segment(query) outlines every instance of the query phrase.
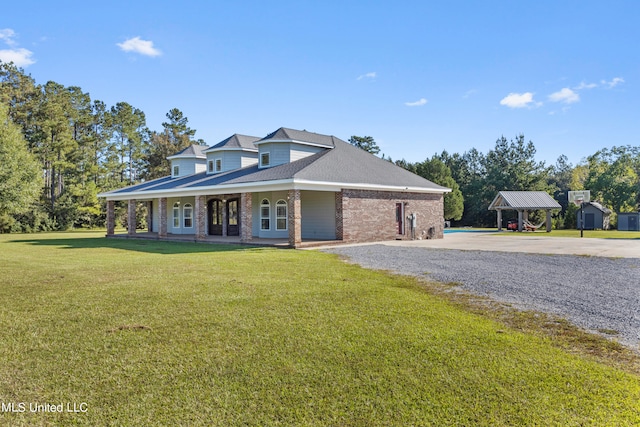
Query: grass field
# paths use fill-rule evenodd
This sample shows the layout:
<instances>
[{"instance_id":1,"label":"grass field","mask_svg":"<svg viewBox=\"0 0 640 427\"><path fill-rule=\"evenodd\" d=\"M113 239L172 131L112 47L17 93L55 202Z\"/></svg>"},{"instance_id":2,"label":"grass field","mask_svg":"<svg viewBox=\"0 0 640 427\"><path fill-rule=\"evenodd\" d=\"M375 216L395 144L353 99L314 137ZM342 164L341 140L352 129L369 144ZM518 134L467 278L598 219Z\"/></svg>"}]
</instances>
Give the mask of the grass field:
<instances>
[{"instance_id":1,"label":"grass field","mask_svg":"<svg viewBox=\"0 0 640 427\"><path fill-rule=\"evenodd\" d=\"M586 238L622 239L640 239L640 232L636 231L601 230L583 230L583 237ZM503 231L500 235L508 236L511 235L534 235L537 237L545 236L546 237L569 237L580 238L580 230L568 230L564 229L560 230L554 229L549 233L542 229L534 232L523 232L519 233L505 230L507 229L503 227ZM450 230L483 231L497 231L497 228L469 228L453 228Z\"/></svg>"},{"instance_id":2,"label":"grass field","mask_svg":"<svg viewBox=\"0 0 640 427\"><path fill-rule=\"evenodd\" d=\"M455 425L631 426L640 424L640 376L585 355L569 354L557 340L538 333L523 333L448 298L415 279L366 270L320 252L103 238L100 232L0 236L0 425L216 425L352 425L356 426ZM31 412L32 404L62 406L63 412Z\"/></svg>"},{"instance_id":3,"label":"grass field","mask_svg":"<svg viewBox=\"0 0 640 427\"><path fill-rule=\"evenodd\" d=\"M640 232L634 231L603 230L602 230L583 230L583 234L584 238L593 238L616 239L640 239ZM519 234L528 235L555 237L571 237L580 238L581 236L580 230L554 230L548 234L545 230L540 230L533 233L531 232L517 233Z\"/></svg>"}]
</instances>

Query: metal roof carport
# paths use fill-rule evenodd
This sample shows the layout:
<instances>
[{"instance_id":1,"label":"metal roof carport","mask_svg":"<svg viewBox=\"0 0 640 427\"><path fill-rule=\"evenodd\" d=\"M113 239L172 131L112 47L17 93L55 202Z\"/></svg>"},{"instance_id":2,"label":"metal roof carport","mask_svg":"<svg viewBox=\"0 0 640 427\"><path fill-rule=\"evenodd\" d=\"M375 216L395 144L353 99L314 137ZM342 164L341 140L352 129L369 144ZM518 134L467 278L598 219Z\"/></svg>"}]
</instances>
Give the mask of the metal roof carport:
<instances>
[{"instance_id":1,"label":"metal roof carport","mask_svg":"<svg viewBox=\"0 0 640 427\"><path fill-rule=\"evenodd\" d=\"M518 213L518 231L522 231L524 221L528 220L528 211L535 210L546 210L546 231L551 232L551 209L561 209L561 205L547 193L542 191L500 191L493 200L488 209L497 211L497 219L498 231L502 231L502 210L516 210Z\"/></svg>"}]
</instances>

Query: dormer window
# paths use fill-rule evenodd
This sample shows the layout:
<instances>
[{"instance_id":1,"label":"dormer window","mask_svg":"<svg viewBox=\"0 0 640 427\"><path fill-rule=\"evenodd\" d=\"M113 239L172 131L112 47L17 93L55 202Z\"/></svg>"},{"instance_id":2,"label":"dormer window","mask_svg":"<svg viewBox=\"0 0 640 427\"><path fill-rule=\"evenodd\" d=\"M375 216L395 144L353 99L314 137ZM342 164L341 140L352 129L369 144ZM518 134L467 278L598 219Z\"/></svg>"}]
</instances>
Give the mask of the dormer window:
<instances>
[{"instance_id":1,"label":"dormer window","mask_svg":"<svg viewBox=\"0 0 640 427\"><path fill-rule=\"evenodd\" d=\"M179 166L175 165L177 166L173 166L173 177L175 177L179 176Z\"/></svg>"},{"instance_id":2,"label":"dormer window","mask_svg":"<svg viewBox=\"0 0 640 427\"><path fill-rule=\"evenodd\" d=\"M260 154L260 167L266 167L270 166L270 152L264 152Z\"/></svg>"},{"instance_id":3,"label":"dormer window","mask_svg":"<svg viewBox=\"0 0 640 427\"><path fill-rule=\"evenodd\" d=\"M213 160L209 160L208 163L208 172L211 173L214 171L214 164Z\"/></svg>"},{"instance_id":4,"label":"dormer window","mask_svg":"<svg viewBox=\"0 0 640 427\"><path fill-rule=\"evenodd\" d=\"M215 158L215 172L221 172L222 170L222 160L221 158L217 158L216 160Z\"/></svg>"}]
</instances>

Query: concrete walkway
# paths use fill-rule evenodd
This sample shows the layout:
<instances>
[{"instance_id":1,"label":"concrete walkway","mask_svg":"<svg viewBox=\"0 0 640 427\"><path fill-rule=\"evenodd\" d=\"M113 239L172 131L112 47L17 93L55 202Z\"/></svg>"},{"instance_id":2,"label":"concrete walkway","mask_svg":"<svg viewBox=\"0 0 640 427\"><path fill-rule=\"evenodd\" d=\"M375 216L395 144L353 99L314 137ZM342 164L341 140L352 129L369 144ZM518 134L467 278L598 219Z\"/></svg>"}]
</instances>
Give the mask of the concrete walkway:
<instances>
[{"instance_id":1,"label":"concrete walkway","mask_svg":"<svg viewBox=\"0 0 640 427\"><path fill-rule=\"evenodd\" d=\"M417 247L450 249L529 253L546 254L558 254L577 255L619 258L640 258L640 239L612 239L590 238L574 238L543 236L538 236L534 234L524 234L509 232L457 232L445 234L444 239L404 241L394 241L378 242L383 245L394 246Z\"/></svg>"}]
</instances>

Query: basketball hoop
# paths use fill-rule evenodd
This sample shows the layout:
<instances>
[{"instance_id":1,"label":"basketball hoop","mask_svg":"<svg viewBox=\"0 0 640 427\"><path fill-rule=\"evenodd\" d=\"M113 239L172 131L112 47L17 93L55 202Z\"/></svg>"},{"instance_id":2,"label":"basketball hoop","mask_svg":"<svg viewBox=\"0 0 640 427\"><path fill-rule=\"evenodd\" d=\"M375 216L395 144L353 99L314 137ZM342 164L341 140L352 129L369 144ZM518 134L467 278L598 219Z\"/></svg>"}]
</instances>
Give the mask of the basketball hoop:
<instances>
[{"instance_id":1,"label":"basketball hoop","mask_svg":"<svg viewBox=\"0 0 640 427\"><path fill-rule=\"evenodd\" d=\"M576 191L568 191L568 200L571 204L572 201L576 206L580 207L580 217L579 221L580 225L580 236L583 237L584 223L584 216L583 211L584 207L584 203L588 203L591 201L590 196L590 190L580 190Z\"/></svg>"},{"instance_id":2,"label":"basketball hoop","mask_svg":"<svg viewBox=\"0 0 640 427\"><path fill-rule=\"evenodd\" d=\"M590 202L590 190L582 190L578 191L568 191L568 201L574 204L579 207L585 203Z\"/></svg>"}]
</instances>

